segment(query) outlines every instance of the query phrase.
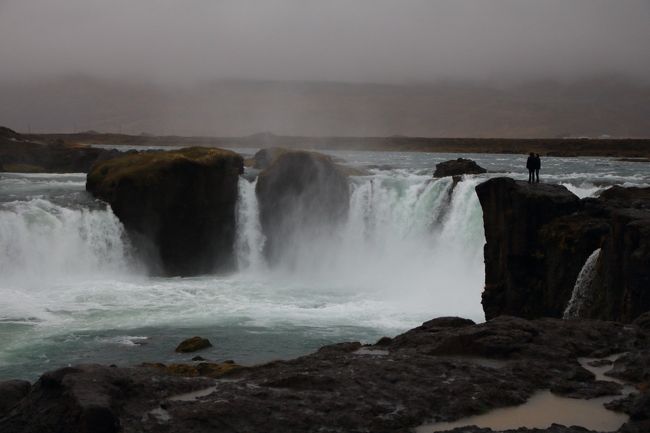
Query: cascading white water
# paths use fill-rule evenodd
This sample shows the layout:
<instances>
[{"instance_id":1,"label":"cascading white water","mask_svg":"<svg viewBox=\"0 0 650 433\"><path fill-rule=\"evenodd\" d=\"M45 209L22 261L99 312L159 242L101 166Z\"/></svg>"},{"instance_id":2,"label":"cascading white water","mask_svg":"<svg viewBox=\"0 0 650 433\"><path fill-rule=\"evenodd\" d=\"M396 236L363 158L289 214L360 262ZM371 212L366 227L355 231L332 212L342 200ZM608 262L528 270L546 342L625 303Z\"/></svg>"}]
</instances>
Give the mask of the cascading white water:
<instances>
[{"instance_id":1,"label":"cascading white water","mask_svg":"<svg viewBox=\"0 0 650 433\"><path fill-rule=\"evenodd\" d=\"M243 271L247 270L258 271L263 269L265 265L263 253L265 238L260 225L258 203L255 192L257 180L251 182L240 176L239 183L239 193L237 205L236 216L237 229L236 234L235 252L239 270Z\"/></svg>"},{"instance_id":2,"label":"cascading white water","mask_svg":"<svg viewBox=\"0 0 650 433\"><path fill-rule=\"evenodd\" d=\"M461 156L412 153L347 152L337 155L356 166L389 165L402 168L375 170L372 175L350 178L349 216L334 232L301 234L288 248L296 260L293 267L281 261L268 270L262 255L263 242L254 184L241 180L237 224L237 255L241 272L188 278L156 278L132 269L133 258L121 226L113 214L85 192L85 174L0 174L0 376L0 380L21 377L33 380L45 370L80 362L136 364L144 361L179 362L169 350L189 335L214 336L219 342L211 356L253 363L301 355L329 343L354 340L373 342L383 335L392 336L439 315L459 315L482 321L480 298L484 278L482 212L473 188L486 177L467 177L452 189L452 179L431 179L431 168L439 161ZM544 180L589 186L608 178L611 184L648 185L650 175L639 172L639 164L610 160L606 166L577 158L557 159L553 166L547 157ZM517 178L522 164L520 156L483 156L477 156L478 162L492 171L511 172ZM146 345L130 344L134 341L147 341Z\"/></svg>"},{"instance_id":3,"label":"cascading white water","mask_svg":"<svg viewBox=\"0 0 650 433\"><path fill-rule=\"evenodd\" d=\"M599 247L588 257L578 276L570 299L564 312L563 317L565 319L580 318L589 302L591 293L591 286L595 277L596 267L601 250Z\"/></svg>"},{"instance_id":4,"label":"cascading white water","mask_svg":"<svg viewBox=\"0 0 650 433\"><path fill-rule=\"evenodd\" d=\"M9 280L19 281L21 285L45 281L49 282L63 278L67 279L73 276L88 276L100 274L122 273L129 268L129 247L122 225L109 208L104 210L76 209L61 206L44 199L33 199L28 201L17 201L5 203L0 207L0 274L5 282Z\"/></svg>"},{"instance_id":5,"label":"cascading white water","mask_svg":"<svg viewBox=\"0 0 650 433\"><path fill-rule=\"evenodd\" d=\"M282 261L269 271L271 275L284 277L315 290L324 290L342 293L376 293L395 302L415 303L415 308L440 308L431 314L466 314L476 318L476 311L483 280L482 250L484 239L481 210L473 188L480 180L468 177L454 186L451 178L433 179L428 175L418 175L407 171L395 170L351 179L351 194L348 218L333 233L328 231L323 235L308 233L292 242ZM237 252L240 264L246 270L250 265L263 263L259 218L253 184L244 181L240 186L241 202L239 207Z\"/></svg>"}]
</instances>

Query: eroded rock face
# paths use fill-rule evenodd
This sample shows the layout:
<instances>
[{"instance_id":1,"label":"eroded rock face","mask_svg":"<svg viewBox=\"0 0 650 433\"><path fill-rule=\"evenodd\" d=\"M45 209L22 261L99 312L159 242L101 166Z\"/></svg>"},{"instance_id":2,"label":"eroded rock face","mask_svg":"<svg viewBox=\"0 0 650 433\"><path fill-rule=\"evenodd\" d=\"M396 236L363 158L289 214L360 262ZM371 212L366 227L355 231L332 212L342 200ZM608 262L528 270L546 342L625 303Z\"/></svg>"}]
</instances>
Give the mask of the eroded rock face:
<instances>
[{"instance_id":1,"label":"eroded rock face","mask_svg":"<svg viewBox=\"0 0 650 433\"><path fill-rule=\"evenodd\" d=\"M256 187L262 228L266 237L265 252L267 259L272 263L281 259L290 250L291 246L299 243L298 239L310 238L316 240L325 238L346 216L349 204L349 187L347 178L328 156L313 152L293 151L281 154L267 169L260 173Z\"/></svg>"},{"instance_id":2,"label":"eroded rock face","mask_svg":"<svg viewBox=\"0 0 650 433\"><path fill-rule=\"evenodd\" d=\"M482 207L486 237L484 252L486 275L483 305L487 318L507 314L530 318L541 317L561 317L571 296L578 275L588 257L598 248L602 248L590 291L593 298L583 317L613 320L630 321L650 309L650 265L650 214L645 206L647 190L615 188L606 191L600 198L580 200L562 186L521 182L506 178L495 178L478 185L476 189Z\"/></svg>"},{"instance_id":3,"label":"eroded rock face","mask_svg":"<svg viewBox=\"0 0 650 433\"><path fill-rule=\"evenodd\" d=\"M616 320L627 322L631 321L650 310L650 188L625 188L615 187L603 192L591 213L607 215L608 232L602 244L602 249L597 265L597 270L592 289L596 296L592 310L588 317Z\"/></svg>"},{"instance_id":4,"label":"eroded rock face","mask_svg":"<svg viewBox=\"0 0 650 433\"><path fill-rule=\"evenodd\" d=\"M187 148L181 150L130 155L96 164L88 175L86 189L95 196L109 203L116 215L130 233L141 253L147 256L153 272L169 275L193 275L231 268L234 264L233 249L235 234L235 210L238 193L238 178L243 169L243 158L232 151L202 148Z\"/></svg>"},{"instance_id":5,"label":"eroded rock face","mask_svg":"<svg viewBox=\"0 0 650 433\"><path fill-rule=\"evenodd\" d=\"M457 159L444 162L437 164L435 169L434 176L436 178L451 176L459 176L467 174L480 174L488 172L484 168L480 167L475 161L469 159L459 158Z\"/></svg>"},{"instance_id":6,"label":"eroded rock face","mask_svg":"<svg viewBox=\"0 0 650 433\"><path fill-rule=\"evenodd\" d=\"M639 385L647 376L635 372L638 366L647 362L646 348L650 342L650 334L642 328L610 322L548 319L530 320L504 316L481 324L454 318L435 319L380 345L363 345L355 341L325 346L313 354L289 361L278 361L259 366L231 368L215 365L209 369L203 364L122 368L81 366L45 373L10 415L0 419L0 430L14 433L116 431L129 432L228 433L237 431L277 433L294 432L405 432L430 421L452 421L501 407L524 403L535 391L548 389L559 395L585 399L621 392L621 384L599 381L577 361L579 357L603 357L622 352L629 353L615 363L632 385ZM620 432L640 431L648 421L647 394L643 392L615 405L633 416ZM556 426L536 432L575 432L584 430ZM208 389L196 397L177 395L202 389Z\"/></svg>"},{"instance_id":7,"label":"eroded rock face","mask_svg":"<svg viewBox=\"0 0 650 433\"><path fill-rule=\"evenodd\" d=\"M530 184L507 178L495 178L478 185L476 191L482 207L486 240L484 255L486 276L483 297L483 307L488 319L501 314L509 314L528 318L545 316L560 317L578 274L587 257L596 248L582 247L588 251L584 257L577 256L570 262L561 263L562 273L553 275L554 281L549 281L549 265L543 246L542 229L557 218L571 214L580 208L579 198L562 186L545 184ZM574 245L567 245L567 252L561 256L571 257L571 251L576 249ZM558 290L564 292L558 301Z\"/></svg>"}]
</instances>

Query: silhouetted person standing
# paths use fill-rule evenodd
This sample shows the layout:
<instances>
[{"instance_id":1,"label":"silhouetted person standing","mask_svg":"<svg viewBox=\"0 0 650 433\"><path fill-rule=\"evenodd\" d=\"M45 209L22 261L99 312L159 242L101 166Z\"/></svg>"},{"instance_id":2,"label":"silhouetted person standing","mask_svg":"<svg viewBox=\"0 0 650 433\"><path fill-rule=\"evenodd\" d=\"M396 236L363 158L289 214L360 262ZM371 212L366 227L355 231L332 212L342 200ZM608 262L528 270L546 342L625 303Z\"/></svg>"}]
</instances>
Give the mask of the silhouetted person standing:
<instances>
[{"instance_id":1,"label":"silhouetted person standing","mask_svg":"<svg viewBox=\"0 0 650 433\"><path fill-rule=\"evenodd\" d=\"M535 169L535 157L534 153L530 152L528 159L527 157L526 168L528 169L529 173L528 183L533 183L534 181Z\"/></svg>"},{"instance_id":2,"label":"silhouetted person standing","mask_svg":"<svg viewBox=\"0 0 650 433\"><path fill-rule=\"evenodd\" d=\"M541 168L541 159L539 155L540 154L535 154L534 161L535 181L537 183L539 183L539 172Z\"/></svg>"}]
</instances>

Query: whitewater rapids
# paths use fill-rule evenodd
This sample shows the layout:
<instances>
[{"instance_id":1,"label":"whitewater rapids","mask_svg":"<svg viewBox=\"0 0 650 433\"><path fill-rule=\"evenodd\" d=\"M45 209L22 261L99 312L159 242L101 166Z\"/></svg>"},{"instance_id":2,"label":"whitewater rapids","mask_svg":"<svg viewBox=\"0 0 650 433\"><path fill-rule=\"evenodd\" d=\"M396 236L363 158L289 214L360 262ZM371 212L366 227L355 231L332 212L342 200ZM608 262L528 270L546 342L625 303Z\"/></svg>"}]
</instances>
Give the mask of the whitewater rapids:
<instances>
[{"instance_id":1,"label":"whitewater rapids","mask_svg":"<svg viewBox=\"0 0 650 433\"><path fill-rule=\"evenodd\" d=\"M0 341L0 379L18 377L33 379L45 370L70 363L87 362L131 364L146 361L180 362L172 348L183 338L201 334L217 344L203 356L216 360L233 359L244 364L301 355L326 344L348 340L372 342L384 335L392 336L437 316L458 315L480 321L484 318L480 302L484 276L482 249L485 242L481 209L473 188L492 174L466 177L454 187L451 179L432 179L434 163L457 155L446 155L350 152L340 156L361 166L389 162L393 168L371 169L369 176L351 177L349 212L344 222L326 239L301 239L271 268L263 257L264 236L260 227L255 183L241 177L235 250L239 269L232 274L182 278L153 278L147 275L132 248L122 225L109 208L86 194L84 174L48 175L0 174ZM565 184L584 196L604 188L603 178L618 184L648 184L650 175L634 172L637 166L603 160L602 172L592 174L593 160L581 167L581 160L545 158L546 177ZM521 164L517 156L470 156L487 169L508 174Z\"/></svg>"}]
</instances>

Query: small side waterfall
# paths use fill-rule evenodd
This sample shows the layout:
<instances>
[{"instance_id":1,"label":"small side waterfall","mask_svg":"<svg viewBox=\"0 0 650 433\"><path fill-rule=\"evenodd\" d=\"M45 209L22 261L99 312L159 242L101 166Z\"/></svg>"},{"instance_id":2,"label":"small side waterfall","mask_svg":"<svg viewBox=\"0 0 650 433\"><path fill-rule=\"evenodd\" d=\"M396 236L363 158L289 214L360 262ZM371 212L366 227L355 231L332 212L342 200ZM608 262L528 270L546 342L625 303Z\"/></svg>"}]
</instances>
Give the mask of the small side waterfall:
<instances>
[{"instance_id":1,"label":"small side waterfall","mask_svg":"<svg viewBox=\"0 0 650 433\"><path fill-rule=\"evenodd\" d=\"M596 272L596 265L602 249L598 248L588 257L577 278L571 297L563 315L564 320L565 319L581 318L585 310L589 303L591 295L591 288Z\"/></svg>"},{"instance_id":2,"label":"small side waterfall","mask_svg":"<svg viewBox=\"0 0 650 433\"><path fill-rule=\"evenodd\" d=\"M265 263L263 255L263 251L265 242L265 237L262 231L259 219L259 214L258 203L255 191L257 179L251 182L240 176L239 183L239 194L236 213L237 222L237 228L235 246L235 250L238 268L241 270L256 270L263 269Z\"/></svg>"}]
</instances>

